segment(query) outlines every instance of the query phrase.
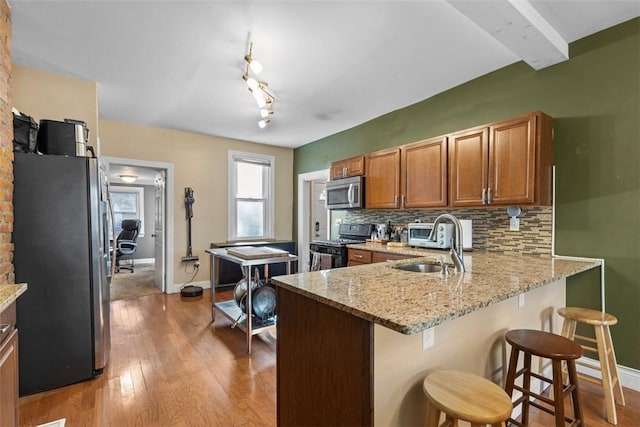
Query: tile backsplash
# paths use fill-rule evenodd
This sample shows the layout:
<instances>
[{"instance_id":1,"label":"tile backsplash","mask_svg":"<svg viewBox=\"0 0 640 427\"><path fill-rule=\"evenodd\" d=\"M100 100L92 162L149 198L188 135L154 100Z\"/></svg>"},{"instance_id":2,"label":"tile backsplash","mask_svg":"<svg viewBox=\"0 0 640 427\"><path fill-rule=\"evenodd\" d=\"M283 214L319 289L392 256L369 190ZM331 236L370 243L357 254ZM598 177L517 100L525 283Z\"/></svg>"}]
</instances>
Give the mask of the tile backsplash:
<instances>
[{"instance_id":1,"label":"tile backsplash","mask_svg":"<svg viewBox=\"0 0 640 427\"><path fill-rule=\"evenodd\" d=\"M445 212L453 215L460 219L471 219L473 228L473 248L504 252L514 252L535 255L551 255L552 225L552 207L523 207L520 216L520 231L509 231L510 218L507 214L506 207L495 208L469 209L424 210L348 210L335 212L341 218L343 223L386 223L390 221L393 226L403 226L418 219L424 222L433 222L438 215Z\"/></svg>"}]
</instances>

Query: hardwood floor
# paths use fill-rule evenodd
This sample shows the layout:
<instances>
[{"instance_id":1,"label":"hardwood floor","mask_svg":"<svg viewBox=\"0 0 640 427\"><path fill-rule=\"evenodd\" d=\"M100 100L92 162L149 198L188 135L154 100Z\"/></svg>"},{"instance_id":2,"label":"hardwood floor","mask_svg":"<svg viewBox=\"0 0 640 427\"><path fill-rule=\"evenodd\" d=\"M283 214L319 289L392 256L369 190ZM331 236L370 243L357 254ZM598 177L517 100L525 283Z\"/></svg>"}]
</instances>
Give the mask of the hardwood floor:
<instances>
[{"instance_id":1,"label":"hardwood floor","mask_svg":"<svg viewBox=\"0 0 640 427\"><path fill-rule=\"evenodd\" d=\"M210 322L210 298L207 291L202 298L181 299L179 295L156 294L133 299L114 301L112 305L112 345L109 362L102 376L96 379L26 397L20 398L20 426L32 426L61 418L67 418L67 427L84 426L275 426L276 405L275 364L275 340L255 337L252 356L247 356L244 335L240 330L230 329L230 322L218 315L213 327Z\"/></svg>"},{"instance_id":2,"label":"hardwood floor","mask_svg":"<svg viewBox=\"0 0 640 427\"><path fill-rule=\"evenodd\" d=\"M219 315L210 325L210 294L206 290L203 298L181 299L179 295L156 294L133 299L114 301L112 305L112 346L109 363L103 375L94 380L20 398L20 426L31 426L66 417L68 427L139 426L274 426L276 422L276 376L275 341L274 337L254 338L253 355L247 356L243 332L229 328L231 323ZM586 426L611 426L604 418L604 405L600 391L587 383L581 395ZM618 407L619 427L636 426L640 416L640 393L625 389L626 408ZM537 427L553 425L549 414L532 412L529 425ZM220 298L231 298L231 291L226 291Z\"/></svg>"}]
</instances>

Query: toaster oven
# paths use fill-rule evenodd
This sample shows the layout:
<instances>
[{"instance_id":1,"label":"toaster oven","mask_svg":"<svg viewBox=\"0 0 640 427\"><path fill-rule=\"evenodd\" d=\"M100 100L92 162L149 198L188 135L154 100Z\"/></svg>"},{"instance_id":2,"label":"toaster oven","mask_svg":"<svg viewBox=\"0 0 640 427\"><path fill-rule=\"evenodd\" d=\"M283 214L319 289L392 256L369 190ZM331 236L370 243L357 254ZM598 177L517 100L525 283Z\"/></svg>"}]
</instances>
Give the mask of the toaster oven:
<instances>
[{"instance_id":1,"label":"toaster oven","mask_svg":"<svg viewBox=\"0 0 640 427\"><path fill-rule=\"evenodd\" d=\"M409 246L415 247L441 249L451 249L451 241L455 236L454 225L449 223L442 223L438 224L436 232L436 240L434 241L429 240L429 236L434 227L433 223L408 223L408 242Z\"/></svg>"}]
</instances>

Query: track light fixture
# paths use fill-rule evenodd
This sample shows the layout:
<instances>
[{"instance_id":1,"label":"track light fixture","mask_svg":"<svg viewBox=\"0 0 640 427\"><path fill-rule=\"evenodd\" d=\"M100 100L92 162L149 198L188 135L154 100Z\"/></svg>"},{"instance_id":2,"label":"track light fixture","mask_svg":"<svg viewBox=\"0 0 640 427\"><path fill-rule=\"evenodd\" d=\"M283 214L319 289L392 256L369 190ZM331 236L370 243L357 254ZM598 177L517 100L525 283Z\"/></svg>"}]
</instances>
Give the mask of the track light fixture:
<instances>
[{"instance_id":1,"label":"track light fixture","mask_svg":"<svg viewBox=\"0 0 640 427\"><path fill-rule=\"evenodd\" d=\"M248 53L243 57L246 63L244 73L242 77L247 85L249 91L254 97L260 111L262 119L258 122L259 128L265 128L270 121L269 116L273 114L272 106L275 101L275 95L269 90L267 82L258 80L250 75L250 70L254 75L258 75L263 69L263 65L253 58L253 43L250 41Z\"/></svg>"}]
</instances>

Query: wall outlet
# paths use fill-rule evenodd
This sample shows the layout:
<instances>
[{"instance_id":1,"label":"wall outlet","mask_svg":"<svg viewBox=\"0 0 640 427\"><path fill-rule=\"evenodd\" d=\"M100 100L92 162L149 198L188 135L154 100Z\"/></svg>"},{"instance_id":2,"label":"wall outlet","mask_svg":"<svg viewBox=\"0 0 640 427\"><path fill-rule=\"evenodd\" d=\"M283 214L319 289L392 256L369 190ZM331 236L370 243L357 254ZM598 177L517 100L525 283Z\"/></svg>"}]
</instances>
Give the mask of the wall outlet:
<instances>
[{"instance_id":1,"label":"wall outlet","mask_svg":"<svg viewBox=\"0 0 640 427\"><path fill-rule=\"evenodd\" d=\"M434 346L435 342L435 331L434 327L433 327L423 331L423 350L431 347Z\"/></svg>"},{"instance_id":2,"label":"wall outlet","mask_svg":"<svg viewBox=\"0 0 640 427\"><path fill-rule=\"evenodd\" d=\"M518 308L522 308L525 304L525 294L519 294L518 297Z\"/></svg>"},{"instance_id":3,"label":"wall outlet","mask_svg":"<svg viewBox=\"0 0 640 427\"><path fill-rule=\"evenodd\" d=\"M519 225L520 221L519 218L515 217L511 217L513 218L510 218L510 226L509 230L512 231L519 231Z\"/></svg>"}]
</instances>

